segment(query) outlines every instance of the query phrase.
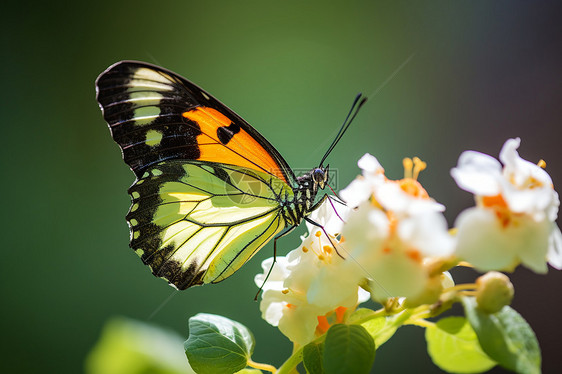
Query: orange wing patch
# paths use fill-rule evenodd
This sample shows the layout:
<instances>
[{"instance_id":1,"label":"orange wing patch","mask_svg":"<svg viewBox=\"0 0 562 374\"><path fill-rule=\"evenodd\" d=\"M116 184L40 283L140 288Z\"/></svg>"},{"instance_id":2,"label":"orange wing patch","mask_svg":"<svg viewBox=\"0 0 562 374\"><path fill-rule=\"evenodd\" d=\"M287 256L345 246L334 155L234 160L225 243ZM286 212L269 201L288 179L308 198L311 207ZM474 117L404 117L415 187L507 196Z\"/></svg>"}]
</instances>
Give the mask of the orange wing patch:
<instances>
[{"instance_id":1,"label":"orange wing patch","mask_svg":"<svg viewBox=\"0 0 562 374\"><path fill-rule=\"evenodd\" d=\"M197 136L197 140L200 153L198 160L229 164L245 167L259 171L264 171L269 173L288 183L279 165L266 149L236 123L214 108L206 107L197 107L181 114L186 118L197 123L200 128L202 133Z\"/></svg>"}]
</instances>

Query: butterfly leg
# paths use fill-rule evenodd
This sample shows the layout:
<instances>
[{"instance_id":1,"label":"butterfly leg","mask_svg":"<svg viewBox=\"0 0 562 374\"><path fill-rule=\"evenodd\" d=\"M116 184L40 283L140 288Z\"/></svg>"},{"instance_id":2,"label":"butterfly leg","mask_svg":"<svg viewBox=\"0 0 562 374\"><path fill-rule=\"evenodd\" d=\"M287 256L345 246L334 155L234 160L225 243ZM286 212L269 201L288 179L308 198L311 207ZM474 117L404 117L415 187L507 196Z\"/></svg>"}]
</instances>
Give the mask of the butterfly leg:
<instances>
[{"instance_id":1,"label":"butterfly leg","mask_svg":"<svg viewBox=\"0 0 562 374\"><path fill-rule=\"evenodd\" d=\"M339 214L332 201L337 201L338 203L342 203L336 199L334 199L329 195L325 195L328 196L328 200L334 211L337 217L344 223L345 223L345 221ZM345 203L342 204L346 205Z\"/></svg>"},{"instance_id":2,"label":"butterfly leg","mask_svg":"<svg viewBox=\"0 0 562 374\"><path fill-rule=\"evenodd\" d=\"M274 238L274 251L273 262L262 284L259 289L254 298L254 301L257 301L258 297L262 290L271 273L276 262L277 248L277 240L287 235L294 230L294 229L299 226L295 225L285 229Z\"/></svg>"}]
</instances>

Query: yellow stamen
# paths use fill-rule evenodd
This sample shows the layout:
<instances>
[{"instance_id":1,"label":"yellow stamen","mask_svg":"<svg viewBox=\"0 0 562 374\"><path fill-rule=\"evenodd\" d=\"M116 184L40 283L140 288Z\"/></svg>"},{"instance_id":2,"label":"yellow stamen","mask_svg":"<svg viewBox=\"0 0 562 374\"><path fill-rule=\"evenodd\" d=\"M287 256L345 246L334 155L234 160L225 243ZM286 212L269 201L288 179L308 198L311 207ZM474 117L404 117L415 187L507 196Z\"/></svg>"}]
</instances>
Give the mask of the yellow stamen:
<instances>
[{"instance_id":1,"label":"yellow stamen","mask_svg":"<svg viewBox=\"0 0 562 374\"><path fill-rule=\"evenodd\" d=\"M407 157L403 159L404 175L405 178L412 178L413 162L410 158Z\"/></svg>"},{"instance_id":2,"label":"yellow stamen","mask_svg":"<svg viewBox=\"0 0 562 374\"><path fill-rule=\"evenodd\" d=\"M316 231L315 234L316 237L320 237L321 236L321 232L320 231Z\"/></svg>"},{"instance_id":3,"label":"yellow stamen","mask_svg":"<svg viewBox=\"0 0 562 374\"><path fill-rule=\"evenodd\" d=\"M427 192L418 181L412 178L404 178L404 179L397 181L401 189L408 194L414 197L425 199L430 198Z\"/></svg>"},{"instance_id":4,"label":"yellow stamen","mask_svg":"<svg viewBox=\"0 0 562 374\"><path fill-rule=\"evenodd\" d=\"M413 170L413 174L412 178L416 180L417 180L418 177L420 172L427 168L427 163L422 161L422 160L417 157L414 157L413 160L414 166Z\"/></svg>"},{"instance_id":5,"label":"yellow stamen","mask_svg":"<svg viewBox=\"0 0 562 374\"><path fill-rule=\"evenodd\" d=\"M289 293L289 289L283 289L281 292L284 294L288 294Z\"/></svg>"},{"instance_id":6,"label":"yellow stamen","mask_svg":"<svg viewBox=\"0 0 562 374\"><path fill-rule=\"evenodd\" d=\"M507 202L506 202L501 194L497 194L499 195L491 196L483 196L481 199L482 204L486 207L488 207L507 208Z\"/></svg>"},{"instance_id":7,"label":"yellow stamen","mask_svg":"<svg viewBox=\"0 0 562 374\"><path fill-rule=\"evenodd\" d=\"M546 162L542 159L537 163L537 167L538 165L539 167L544 169L544 167L545 169L547 165Z\"/></svg>"}]
</instances>

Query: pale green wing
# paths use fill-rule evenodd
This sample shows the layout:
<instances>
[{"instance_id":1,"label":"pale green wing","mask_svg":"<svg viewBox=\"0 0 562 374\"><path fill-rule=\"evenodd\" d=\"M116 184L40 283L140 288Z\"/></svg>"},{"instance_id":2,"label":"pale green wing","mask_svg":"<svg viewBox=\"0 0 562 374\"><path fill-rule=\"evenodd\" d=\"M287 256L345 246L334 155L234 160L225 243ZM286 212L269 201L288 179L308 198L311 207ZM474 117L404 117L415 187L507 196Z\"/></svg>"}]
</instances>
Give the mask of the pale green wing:
<instances>
[{"instance_id":1,"label":"pale green wing","mask_svg":"<svg viewBox=\"0 0 562 374\"><path fill-rule=\"evenodd\" d=\"M261 248L286 226L280 204L281 199L292 201L293 191L287 184L272 175L241 167L216 163L189 161L164 161L149 168L129 190L133 203L127 217L131 232L131 246L145 264L149 265L154 275L165 279L179 289L184 289L194 285L219 282L233 274Z\"/></svg>"}]
</instances>

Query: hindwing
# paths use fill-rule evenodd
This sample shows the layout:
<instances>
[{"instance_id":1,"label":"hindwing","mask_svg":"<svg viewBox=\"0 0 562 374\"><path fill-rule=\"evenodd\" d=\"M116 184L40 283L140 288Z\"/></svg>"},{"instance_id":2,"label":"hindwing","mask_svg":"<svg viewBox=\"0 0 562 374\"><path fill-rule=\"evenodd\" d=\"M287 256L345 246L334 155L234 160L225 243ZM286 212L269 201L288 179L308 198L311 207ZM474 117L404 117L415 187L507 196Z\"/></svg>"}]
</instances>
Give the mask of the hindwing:
<instances>
[{"instance_id":1,"label":"hindwing","mask_svg":"<svg viewBox=\"0 0 562 374\"><path fill-rule=\"evenodd\" d=\"M150 165L129 190L132 200L132 205L127 217L131 232L131 246L146 265L150 266L154 275L165 279L180 290L198 284L219 282L231 275L255 254L263 246L286 226L280 203L282 199L293 200L293 190L282 180L268 173L238 166L196 161L187 162L171 160Z\"/></svg>"}]
</instances>

